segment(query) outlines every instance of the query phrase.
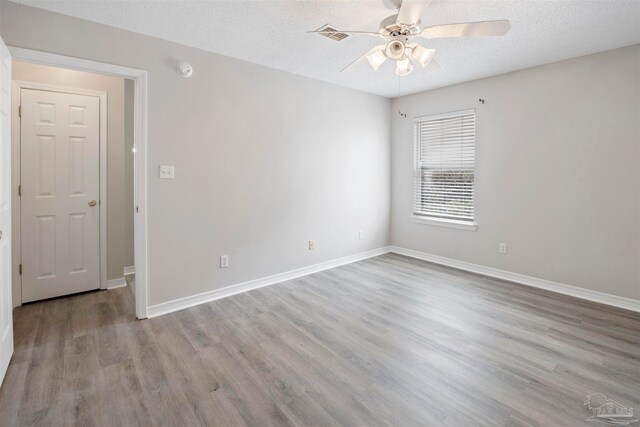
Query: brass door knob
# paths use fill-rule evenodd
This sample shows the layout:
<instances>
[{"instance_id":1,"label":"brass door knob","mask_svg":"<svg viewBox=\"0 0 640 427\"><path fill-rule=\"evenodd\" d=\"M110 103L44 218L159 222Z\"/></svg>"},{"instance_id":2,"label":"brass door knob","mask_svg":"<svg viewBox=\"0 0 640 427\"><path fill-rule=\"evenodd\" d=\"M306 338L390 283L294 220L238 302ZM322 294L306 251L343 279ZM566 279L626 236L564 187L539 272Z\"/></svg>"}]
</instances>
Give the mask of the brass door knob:
<instances>
[{"instance_id":1,"label":"brass door knob","mask_svg":"<svg viewBox=\"0 0 640 427\"><path fill-rule=\"evenodd\" d=\"M96 206L96 201L94 200L92 200L88 202L88 204L91 208L92 207Z\"/></svg>"}]
</instances>

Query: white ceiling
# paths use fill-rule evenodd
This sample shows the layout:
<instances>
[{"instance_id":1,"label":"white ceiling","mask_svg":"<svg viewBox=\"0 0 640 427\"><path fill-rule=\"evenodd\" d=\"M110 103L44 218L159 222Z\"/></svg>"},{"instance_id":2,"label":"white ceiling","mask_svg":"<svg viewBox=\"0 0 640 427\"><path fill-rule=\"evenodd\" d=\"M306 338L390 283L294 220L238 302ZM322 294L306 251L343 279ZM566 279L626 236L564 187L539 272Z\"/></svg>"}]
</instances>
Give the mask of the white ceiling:
<instances>
[{"instance_id":1,"label":"white ceiling","mask_svg":"<svg viewBox=\"0 0 640 427\"><path fill-rule=\"evenodd\" d=\"M339 70L381 41L377 38L365 36L348 38L339 43L318 35L305 33L328 23L339 29L377 31L379 22L394 12L385 7L382 0L347 1L343 0L299 1L283 0L240 1L207 1L107 0L97 1L75 0L15 0L21 3L168 40L367 92L389 97L408 94L619 47L640 43L640 0L509 0L485 1L433 0L422 14L423 27L436 24L498 19L510 19L512 30L504 37L461 39L421 40L423 46L437 49L435 58L441 67L438 71L426 72L417 69L408 77L397 77L389 60L376 73L365 63L352 72L340 74Z\"/></svg>"}]
</instances>

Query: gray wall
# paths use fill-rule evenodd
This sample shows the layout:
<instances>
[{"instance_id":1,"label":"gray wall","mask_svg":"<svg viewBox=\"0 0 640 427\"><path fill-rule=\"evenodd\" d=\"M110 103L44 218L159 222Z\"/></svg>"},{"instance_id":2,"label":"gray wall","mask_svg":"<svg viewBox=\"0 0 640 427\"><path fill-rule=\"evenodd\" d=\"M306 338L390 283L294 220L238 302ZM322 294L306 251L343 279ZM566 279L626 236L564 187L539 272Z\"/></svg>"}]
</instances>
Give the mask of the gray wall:
<instances>
[{"instance_id":1,"label":"gray wall","mask_svg":"<svg viewBox=\"0 0 640 427\"><path fill-rule=\"evenodd\" d=\"M392 104L392 244L407 248L625 297L640 299L640 46L630 47L574 59L395 99ZM476 107L476 200L478 229L476 232L411 223L413 172L413 117ZM508 243L508 254L498 254L498 242ZM409 116L405 119L397 115L398 108ZM479 97L485 99L485 104L478 104Z\"/></svg>"},{"instance_id":2,"label":"gray wall","mask_svg":"<svg viewBox=\"0 0 640 427\"><path fill-rule=\"evenodd\" d=\"M107 198L107 269L108 279L115 279L123 277L123 267L130 265L125 262L125 254L133 252L133 237L127 238L126 233L133 228L133 215L125 215L125 197L133 191L133 176L127 176L125 172L125 80L117 77L107 76L14 61L13 66L13 79L31 82L41 83L107 92Z\"/></svg>"},{"instance_id":3,"label":"gray wall","mask_svg":"<svg viewBox=\"0 0 640 427\"><path fill-rule=\"evenodd\" d=\"M149 71L148 142L148 195L149 305L156 304L387 245L389 237L389 141L390 135L389 100L184 46L8 2L0 2L1 35L6 44L138 68ZM195 68L193 77L184 80L174 71L178 60L188 60ZM175 180L158 180L158 165L176 165ZM218 269L218 256L228 253L231 265L226 269ZM316 240L316 250L307 251L307 240ZM358 230L365 232L365 240L358 239Z\"/></svg>"}]
</instances>

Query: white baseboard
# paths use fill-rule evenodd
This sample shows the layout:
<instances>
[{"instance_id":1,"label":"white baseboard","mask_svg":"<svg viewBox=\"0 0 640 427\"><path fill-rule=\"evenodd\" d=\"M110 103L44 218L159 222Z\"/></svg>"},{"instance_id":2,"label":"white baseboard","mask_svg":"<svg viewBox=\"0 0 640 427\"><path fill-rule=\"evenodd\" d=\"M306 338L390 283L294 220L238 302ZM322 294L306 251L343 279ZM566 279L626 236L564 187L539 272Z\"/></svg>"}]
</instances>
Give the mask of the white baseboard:
<instances>
[{"instance_id":1,"label":"white baseboard","mask_svg":"<svg viewBox=\"0 0 640 427\"><path fill-rule=\"evenodd\" d=\"M147 314L149 318L166 314L252 290L301 277L318 272L391 252L482 275L492 277L583 299L640 313L640 301L634 299L617 296L511 272L431 254L395 246L389 246L365 252L266 277L241 283L199 294L170 301L147 307ZM108 289L126 285L123 278L108 281ZM118 280L121 284L111 285Z\"/></svg>"},{"instance_id":2,"label":"white baseboard","mask_svg":"<svg viewBox=\"0 0 640 427\"><path fill-rule=\"evenodd\" d=\"M107 280L107 289L113 289L121 287L127 286L127 284L124 277L120 278Z\"/></svg>"},{"instance_id":3,"label":"white baseboard","mask_svg":"<svg viewBox=\"0 0 640 427\"><path fill-rule=\"evenodd\" d=\"M135 274L135 266L126 266L128 267L124 267L123 275L126 276Z\"/></svg>"},{"instance_id":4,"label":"white baseboard","mask_svg":"<svg viewBox=\"0 0 640 427\"><path fill-rule=\"evenodd\" d=\"M390 252L389 247L383 247L381 248L360 253L282 273L233 285L203 293L166 302L148 307L147 312L148 318L155 317L188 308L197 305L209 302L259 288L290 280L325 270L384 254Z\"/></svg>"},{"instance_id":5,"label":"white baseboard","mask_svg":"<svg viewBox=\"0 0 640 427\"><path fill-rule=\"evenodd\" d=\"M447 266L491 277L509 281L533 287L547 290L607 305L625 309L636 312L640 312L640 300L622 297L577 287L569 285L515 273L458 260L395 246L390 246L390 252Z\"/></svg>"}]
</instances>

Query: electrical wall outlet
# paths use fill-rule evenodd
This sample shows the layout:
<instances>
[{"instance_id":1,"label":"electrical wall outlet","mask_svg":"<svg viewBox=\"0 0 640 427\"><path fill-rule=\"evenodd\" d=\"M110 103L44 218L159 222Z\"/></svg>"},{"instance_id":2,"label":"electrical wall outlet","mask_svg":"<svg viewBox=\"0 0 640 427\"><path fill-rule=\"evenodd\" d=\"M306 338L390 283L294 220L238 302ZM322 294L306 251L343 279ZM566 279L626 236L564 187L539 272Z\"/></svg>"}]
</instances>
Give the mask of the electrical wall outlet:
<instances>
[{"instance_id":1,"label":"electrical wall outlet","mask_svg":"<svg viewBox=\"0 0 640 427\"><path fill-rule=\"evenodd\" d=\"M314 250L315 248L315 241L313 240L309 240L308 245L308 249L310 250Z\"/></svg>"},{"instance_id":2,"label":"electrical wall outlet","mask_svg":"<svg viewBox=\"0 0 640 427\"><path fill-rule=\"evenodd\" d=\"M175 167L170 165L161 165L159 168L159 178L162 179L174 179L174 175Z\"/></svg>"},{"instance_id":3,"label":"electrical wall outlet","mask_svg":"<svg viewBox=\"0 0 640 427\"><path fill-rule=\"evenodd\" d=\"M499 253L504 254L508 253L507 252L507 244L505 243L500 243L499 246Z\"/></svg>"},{"instance_id":4,"label":"electrical wall outlet","mask_svg":"<svg viewBox=\"0 0 640 427\"><path fill-rule=\"evenodd\" d=\"M364 232L365 231L361 230L359 232L359 239L364 239Z\"/></svg>"},{"instance_id":5,"label":"electrical wall outlet","mask_svg":"<svg viewBox=\"0 0 640 427\"><path fill-rule=\"evenodd\" d=\"M229 265L229 259L228 255L221 255L220 258L220 268L227 268Z\"/></svg>"}]
</instances>

